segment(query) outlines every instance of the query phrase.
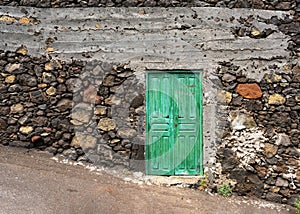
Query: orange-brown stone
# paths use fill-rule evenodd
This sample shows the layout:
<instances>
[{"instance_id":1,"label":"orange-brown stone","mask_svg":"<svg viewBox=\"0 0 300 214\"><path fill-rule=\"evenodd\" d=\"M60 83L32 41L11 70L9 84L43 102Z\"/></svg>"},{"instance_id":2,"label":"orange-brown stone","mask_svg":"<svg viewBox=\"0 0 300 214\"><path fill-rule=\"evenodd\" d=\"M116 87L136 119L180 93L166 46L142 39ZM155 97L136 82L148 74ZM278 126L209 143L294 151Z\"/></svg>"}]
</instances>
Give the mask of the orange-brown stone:
<instances>
[{"instance_id":1,"label":"orange-brown stone","mask_svg":"<svg viewBox=\"0 0 300 214\"><path fill-rule=\"evenodd\" d=\"M256 99L262 97L262 93L261 89L259 85L255 83L250 83L252 84L239 84L236 89L237 94L238 93L245 98L250 99Z\"/></svg>"},{"instance_id":2,"label":"orange-brown stone","mask_svg":"<svg viewBox=\"0 0 300 214\"><path fill-rule=\"evenodd\" d=\"M31 139L32 142L34 143L40 140L41 138L41 136L33 136Z\"/></svg>"},{"instance_id":3,"label":"orange-brown stone","mask_svg":"<svg viewBox=\"0 0 300 214\"><path fill-rule=\"evenodd\" d=\"M83 97L83 101L86 102L95 104L99 104L100 102L100 98L97 94L97 88L91 85L84 91Z\"/></svg>"}]
</instances>

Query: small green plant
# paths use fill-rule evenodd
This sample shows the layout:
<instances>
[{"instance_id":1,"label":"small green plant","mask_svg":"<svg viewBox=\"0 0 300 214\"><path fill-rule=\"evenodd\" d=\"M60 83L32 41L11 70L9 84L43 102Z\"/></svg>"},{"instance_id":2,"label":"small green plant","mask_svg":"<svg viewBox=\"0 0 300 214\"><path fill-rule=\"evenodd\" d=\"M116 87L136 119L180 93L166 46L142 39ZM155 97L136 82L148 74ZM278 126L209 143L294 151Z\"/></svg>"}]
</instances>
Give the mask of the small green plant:
<instances>
[{"instance_id":1,"label":"small green plant","mask_svg":"<svg viewBox=\"0 0 300 214\"><path fill-rule=\"evenodd\" d=\"M203 190L207 188L208 186L208 178L206 177L201 178L198 182L198 188L199 190Z\"/></svg>"},{"instance_id":2,"label":"small green plant","mask_svg":"<svg viewBox=\"0 0 300 214\"><path fill-rule=\"evenodd\" d=\"M223 183L218 189L217 191L219 195L221 195L225 197L228 197L232 195L232 189L230 185L225 183Z\"/></svg>"},{"instance_id":3,"label":"small green plant","mask_svg":"<svg viewBox=\"0 0 300 214\"><path fill-rule=\"evenodd\" d=\"M295 206L298 211L300 211L300 199L299 199L295 202Z\"/></svg>"}]
</instances>

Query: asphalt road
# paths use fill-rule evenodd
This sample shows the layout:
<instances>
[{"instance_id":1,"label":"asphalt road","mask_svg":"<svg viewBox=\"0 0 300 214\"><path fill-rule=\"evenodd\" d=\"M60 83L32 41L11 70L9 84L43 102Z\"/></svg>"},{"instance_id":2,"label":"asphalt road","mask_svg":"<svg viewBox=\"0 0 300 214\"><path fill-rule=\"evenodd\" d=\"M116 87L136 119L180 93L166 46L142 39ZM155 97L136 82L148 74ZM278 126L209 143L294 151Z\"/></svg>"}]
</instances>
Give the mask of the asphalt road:
<instances>
[{"instance_id":1,"label":"asphalt road","mask_svg":"<svg viewBox=\"0 0 300 214\"><path fill-rule=\"evenodd\" d=\"M233 214L257 214L294 213L281 205L270 204L266 208L263 202L259 201L252 202L239 198L225 198L218 196L212 196L204 192L186 189L162 187L154 185L149 186L145 184L139 185L127 182L105 173L97 174L91 172L81 166L72 166L58 163L50 159L49 155L44 153L0 146L0 213L7 214L18 213L22 214L31 213L39 213L43 214L54 213L73 213L71 214L79 213L90 214L97 213L101 214L128 213L173 213L224 214L228 213Z\"/></svg>"}]
</instances>

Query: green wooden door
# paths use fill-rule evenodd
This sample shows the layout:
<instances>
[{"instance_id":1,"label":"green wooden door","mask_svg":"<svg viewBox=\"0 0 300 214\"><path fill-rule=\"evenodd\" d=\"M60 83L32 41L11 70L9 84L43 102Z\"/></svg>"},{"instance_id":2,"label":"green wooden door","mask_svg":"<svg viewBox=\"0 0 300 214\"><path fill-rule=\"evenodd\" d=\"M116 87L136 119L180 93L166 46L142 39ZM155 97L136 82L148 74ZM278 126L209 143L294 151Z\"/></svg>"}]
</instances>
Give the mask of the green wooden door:
<instances>
[{"instance_id":1,"label":"green wooden door","mask_svg":"<svg viewBox=\"0 0 300 214\"><path fill-rule=\"evenodd\" d=\"M201 73L193 71L177 72L159 72L151 71L147 73L146 112L146 166L147 174L164 175L191 175L202 174L203 169L202 158L202 101L201 78Z\"/></svg>"}]
</instances>

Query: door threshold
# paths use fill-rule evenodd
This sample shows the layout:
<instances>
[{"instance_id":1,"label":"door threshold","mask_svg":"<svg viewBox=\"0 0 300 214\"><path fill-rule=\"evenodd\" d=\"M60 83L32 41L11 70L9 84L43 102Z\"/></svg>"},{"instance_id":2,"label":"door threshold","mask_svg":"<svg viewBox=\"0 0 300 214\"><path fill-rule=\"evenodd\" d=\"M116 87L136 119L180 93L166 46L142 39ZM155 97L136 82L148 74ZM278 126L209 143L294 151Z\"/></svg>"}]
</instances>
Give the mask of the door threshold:
<instances>
[{"instance_id":1,"label":"door threshold","mask_svg":"<svg viewBox=\"0 0 300 214\"><path fill-rule=\"evenodd\" d=\"M193 175L181 176L162 176L150 175L146 175L145 178L146 179L152 183L162 186L170 186L181 185L183 186L188 185L195 184L200 180L206 177L204 176L199 175L191 176Z\"/></svg>"}]
</instances>

